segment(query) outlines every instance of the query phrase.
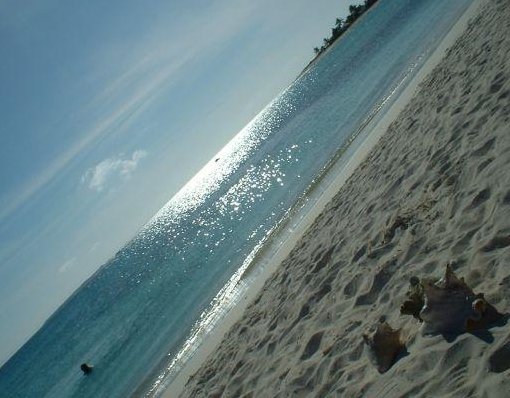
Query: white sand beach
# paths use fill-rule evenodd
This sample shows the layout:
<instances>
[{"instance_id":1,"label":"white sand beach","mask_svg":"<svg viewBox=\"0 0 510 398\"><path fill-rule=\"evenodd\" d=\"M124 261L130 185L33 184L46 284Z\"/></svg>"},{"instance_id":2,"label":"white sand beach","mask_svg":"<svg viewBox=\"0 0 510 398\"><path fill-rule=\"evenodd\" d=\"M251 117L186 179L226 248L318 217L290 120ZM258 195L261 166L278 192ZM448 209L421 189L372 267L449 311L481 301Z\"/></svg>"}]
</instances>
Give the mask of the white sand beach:
<instances>
[{"instance_id":1,"label":"white sand beach","mask_svg":"<svg viewBox=\"0 0 510 398\"><path fill-rule=\"evenodd\" d=\"M487 301L504 314L510 311L510 2L506 0L488 0L435 68L424 78L415 94L383 134L379 142L333 198L269 279L238 321L190 379L180 396L187 397L508 397L510 389L510 322L501 322L480 333L462 333L453 339L422 333L423 324L413 317L399 313L412 277L439 279L443 276L446 263L451 262L453 269L477 293L484 293ZM388 371L380 374L369 359L362 334L374 331L382 315L393 328L400 329L406 348Z\"/></svg>"}]
</instances>

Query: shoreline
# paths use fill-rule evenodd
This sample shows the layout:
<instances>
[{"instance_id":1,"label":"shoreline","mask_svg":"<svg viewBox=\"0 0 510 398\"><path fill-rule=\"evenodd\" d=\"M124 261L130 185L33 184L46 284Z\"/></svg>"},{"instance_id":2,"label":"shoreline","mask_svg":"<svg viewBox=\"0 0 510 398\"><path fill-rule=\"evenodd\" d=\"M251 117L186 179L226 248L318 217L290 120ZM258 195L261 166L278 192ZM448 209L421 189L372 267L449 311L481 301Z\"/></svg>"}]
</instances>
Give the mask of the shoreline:
<instances>
[{"instance_id":1,"label":"shoreline","mask_svg":"<svg viewBox=\"0 0 510 398\"><path fill-rule=\"evenodd\" d=\"M392 123L414 95L419 85L431 71L441 61L447 50L466 29L468 21L487 0L475 1L457 21L435 50L431 54L412 78L398 95L393 103L376 122L356 138L353 146L347 149L354 152L346 163L341 165L340 172L333 180L328 182L317 201L304 217L295 222L290 221L292 233L285 241L278 244L270 259L262 259L266 262L262 267L258 266L248 269L243 276L242 282L246 288L235 306L223 319L221 323L207 336L193 356L175 378L165 389L161 396L167 398L176 396L182 393L188 379L202 366L209 355L216 350L227 332L241 319L245 311L261 291L265 283L274 273L289 255L295 246L348 179L364 161ZM328 172L329 176L339 171L334 168Z\"/></svg>"},{"instance_id":2,"label":"shoreline","mask_svg":"<svg viewBox=\"0 0 510 398\"><path fill-rule=\"evenodd\" d=\"M508 133L510 123L510 5L506 0L475 2L484 6L434 69L420 84L416 93L391 124L376 146L354 172L264 285L263 290L189 382L182 396L354 396L379 397L480 396L505 397L510 388L510 334L508 323L491 325L480 333L461 333L454 338L425 335L419 321L398 313L412 277L439 279L444 274L445 264L453 260L452 268L477 293L484 293L485 299L504 314L510 310L510 274L507 266L510 256L510 140ZM407 353L396 358L387 372L378 372L370 361L362 335L375 329L382 315L392 327L400 329ZM438 314L449 316L447 305L436 307Z\"/></svg>"}]
</instances>

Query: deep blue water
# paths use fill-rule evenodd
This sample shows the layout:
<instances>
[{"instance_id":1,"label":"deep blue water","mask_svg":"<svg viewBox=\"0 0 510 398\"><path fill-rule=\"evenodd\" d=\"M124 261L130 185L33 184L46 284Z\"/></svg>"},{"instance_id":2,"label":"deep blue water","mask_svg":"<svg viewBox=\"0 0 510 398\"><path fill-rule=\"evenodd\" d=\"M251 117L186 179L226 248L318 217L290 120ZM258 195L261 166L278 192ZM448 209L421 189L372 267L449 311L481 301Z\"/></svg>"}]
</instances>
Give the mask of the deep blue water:
<instances>
[{"instance_id":1,"label":"deep blue water","mask_svg":"<svg viewBox=\"0 0 510 398\"><path fill-rule=\"evenodd\" d=\"M306 72L272 102L150 221L141 232L68 299L30 340L0 369L0 397L124 397L142 394L142 386L150 386L179 350L196 321L218 292L245 262L246 258L269 238L271 232L319 177L326 166L370 114L404 77L435 48L457 19L470 4L471 0L382 0L357 23ZM78 366L85 361L95 364L95 371L88 378L82 375Z\"/></svg>"}]
</instances>

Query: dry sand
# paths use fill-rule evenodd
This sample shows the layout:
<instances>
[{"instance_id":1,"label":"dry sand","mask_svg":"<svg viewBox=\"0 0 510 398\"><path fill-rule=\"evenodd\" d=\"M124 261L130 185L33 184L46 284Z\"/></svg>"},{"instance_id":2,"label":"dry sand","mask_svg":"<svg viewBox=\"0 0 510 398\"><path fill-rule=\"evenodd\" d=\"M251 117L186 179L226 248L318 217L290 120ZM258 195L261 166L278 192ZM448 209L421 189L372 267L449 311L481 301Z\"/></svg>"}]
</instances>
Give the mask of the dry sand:
<instances>
[{"instance_id":1,"label":"dry sand","mask_svg":"<svg viewBox=\"0 0 510 398\"><path fill-rule=\"evenodd\" d=\"M399 313L411 276L440 278L447 262L454 260L454 270L502 312L510 312L510 1L490 0L441 62L422 83L417 93L391 125L376 147L345 184L266 283L260 293L187 385L182 395L186 397L345 397L510 397L510 322L491 328L484 337L465 333L450 341L441 336L423 336L420 322ZM373 329L383 314L392 326L403 329L408 353L394 364L388 372L379 374L366 355L362 334ZM399 217L407 222L399 227L394 221Z\"/></svg>"}]
</instances>

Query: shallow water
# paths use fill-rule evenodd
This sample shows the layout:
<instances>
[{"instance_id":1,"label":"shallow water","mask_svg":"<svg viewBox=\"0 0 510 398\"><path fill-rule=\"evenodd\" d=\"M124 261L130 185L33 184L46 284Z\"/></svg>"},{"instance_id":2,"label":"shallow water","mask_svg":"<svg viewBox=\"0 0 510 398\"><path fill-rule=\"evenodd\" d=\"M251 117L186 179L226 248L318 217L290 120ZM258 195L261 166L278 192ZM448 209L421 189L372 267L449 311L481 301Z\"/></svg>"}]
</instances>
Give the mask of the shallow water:
<instances>
[{"instance_id":1,"label":"shallow water","mask_svg":"<svg viewBox=\"0 0 510 398\"><path fill-rule=\"evenodd\" d=\"M0 392L7 397L125 397L151 387L162 374L160 381L171 376L171 365L196 321L211 314L211 301L227 282L267 240L300 199L314 186L329 163L349 141L357 130L405 78L409 78L470 4L472 0L382 0L305 73L271 103L247 126L144 227L142 231L81 287L0 370ZM78 367L85 361L94 364L94 372L85 378Z\"/></svg>"}]
</instances>

